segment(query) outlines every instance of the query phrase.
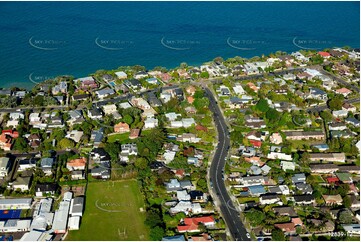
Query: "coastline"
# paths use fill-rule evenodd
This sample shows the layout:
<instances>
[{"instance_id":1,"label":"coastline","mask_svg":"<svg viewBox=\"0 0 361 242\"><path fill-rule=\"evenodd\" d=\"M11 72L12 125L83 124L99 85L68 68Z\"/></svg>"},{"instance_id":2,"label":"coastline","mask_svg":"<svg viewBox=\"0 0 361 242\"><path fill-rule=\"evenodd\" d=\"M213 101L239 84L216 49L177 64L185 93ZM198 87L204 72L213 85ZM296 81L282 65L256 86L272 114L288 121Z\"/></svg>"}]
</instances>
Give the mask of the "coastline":
<instances>
[{"instance_id":1,"label":"coastline","mask_svg":"<svg viewBox=\"0 0 361 242\"><path fill-rule=\"evenodd\" d=\"M113 69L100 68L88 73L84 72L78 72L78 74L70 73L66 73L59 75L52 75L51 73L44 76L48 77L50 78L45 79L41 77L37 77L35 72L30 73L27 80L22 81L10 82L5 82L6 85L3 84L2 80L0 80L0 89L10 89L15 87L21 89L30 90L38 84L55 78L61 76L71 76L75 78L79 78L84 76L88 76L97 72L101 70L110 71L114 71L123 66L119 66ZM186 63L190 67L199 67L203 64L211 61L215 58L220 57L218 56L214 56L213 59L210 59L203 62L195 62L189 63L185 61L180 63L176 66L171 67L165 66L161 66L166 68L169 72L179 68L181 63ZM286 52L282 50L278 50L267 54L263 54L258 56L253 56L248 58L237 55L235 56L226 57L220 56L225 59L239 57L246 60L250 60L253 58L264 56L268 56L275 53L279 52L283 52L287 54L291 54L291 52ZM137 65L144 66L148 72L148 70L152 70L159 65L155 65L151 68L146 67L140 63L136 63L132 65L123 65L126 66L132 66ZM31 74L35 75L35 80L31 81ZM326 49L331 49L337 47L327 47ZM352 49L355 47L346 46ZM300 51L300 49L293 51ZM42 79L38 81L38 79ZM343 48L345 47L340 47Z\"/></svg>"}]
</instances>

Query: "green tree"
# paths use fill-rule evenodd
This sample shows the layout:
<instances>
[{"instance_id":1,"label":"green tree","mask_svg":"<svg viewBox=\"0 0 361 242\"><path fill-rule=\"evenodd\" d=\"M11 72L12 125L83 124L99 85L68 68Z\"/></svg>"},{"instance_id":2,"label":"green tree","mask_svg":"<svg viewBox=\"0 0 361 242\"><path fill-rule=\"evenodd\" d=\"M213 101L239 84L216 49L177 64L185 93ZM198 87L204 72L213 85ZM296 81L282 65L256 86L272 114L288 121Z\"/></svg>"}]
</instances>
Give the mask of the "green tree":
<instances>
[{"instance_id":1,"label":"green tree","mask_svg":"<svg viewBox=\"0 0 361 242\"><path fill-rule=\"evenodd\" d=\"M146 225L152 228L158 225L162 225L163 223L163 221L160 215L160 213L159 209L151 207L147 212L145 222Z\"/></svg>"},{"instance_id":2,"label":"green tree","mask_svg":"<svg viewBox=\"0 0 361 242\"><path fill-rule=\"evenodd\" d=\"M265 213L259 210L254 209L252 208L249 212L245 213L245 216L253 227L255 227L262 224L264 221L264 220L266 217Z\"/></svg>"},{"instance_id":3,"label":"green tree","mask_svg":"<svg viewBox=\"0 0 361 242\"><path fill-rule=\"evenodd\" d=\"M353 217L353 215L351 211L347 209L348 210L344 210L340 212L339 217L339 222L342 224L347 224L352 223Z\"/></svg>"},{"instance_id":4,"label":"green tree","mask_svg":"<svg viewBox=\"0 0 361 242\"><path fill-rule=\"evenodd\" d=\"M29 149L28 143L26 142L25 138L21 137L19 137L16 139L15 140L13 148L15 150L23 152L28 151Z\"/></svg>"},{"instance_id":5,"label":"green tree","mask_svg":"<svg viewBox=\"0 0 361 242\"><path fill-rule=\"evenodd\" d=\"M329 108L332 110L339 110L341 109L344 102L344 96L342 95L335 95L333 98L329 99L328 104Z\"/></svg>"},{"instance_id":6,"label":"green tree","mask_svg":"<svg viewBox=\"0 0 361 242\"><path fill-rule=\"evenodd\" d=\"M284 231L282 231L279 229L274 229L273 231L272 229L272 234L271 236L273 241L285 241L285 236L283 232Z\"/></svg>"},{"instance_id":7,"label":"green tree","mask_svg":"<svg viewBox=\"0 0 361 242\"><path fill-rule=\"evenodd\" d=\"M205 98L196 98L193 103L194 107L198 110L202 110L207 107L209 106L209 99L204 97Z\"/></svg>"},{"instance_id":8,"label":"green tree","mask_svg":"<svg viewBox=\"0 0 361 242\"><path fill-rule=\"evenodd\" d=\"M272 123L276 123L280 118L280 113L276 110L272 108L270 108L266 113L266 118Z\"/></svg>"},{"instance_id":9,"label":"green tree","mask_svg":"<svg viewBox=\"0 0 361 242\"><path fill-rule=\"evenodd\" d=\"M352 204L351 199L349 196L344 196L343 199L344 206L347 208L350 208Z\"/></svg>"},{"instance_id":10,"label":"green tree","mask_svg":"<svg viewBox=\"0 0 361 242\"><path fill-rule=\"evenodd\" d=\"M256 105L256 109L264 113L266 113L270 108L267 101L268 100L262 99L261 100L260 99Z\"/></svg>"},{"instance_id":11,"label":"green tree","mask_svg":"<svg viewBox=\"0 0 361 242\"><path fill-rule=\"evenodd\" d=\"M327 122L331 121L333 117L330 111L326 110L322 111L320 114L321 118L323 118L325 122Z\"/></svg>"},{"instance_id":12,"label":"green tree","mask_svg":"<svg viewBox=\"0 0 361 242\"><path fill-rule=\"evenodd\" d=\"M59 147L62 149L74 148L75 147L75 143L74 141L67 138L62 138L64 139L61 139L59 143Z\"/></svg>"},{"instance_id":13,"label":"green tree","mask_svg":"<svg viewBox=\"0 0 361 242\"><path fill-rule=\"evenodd\" d=\"M112 143L106 143L104 147L104 149L110 156L113 161L117 160L118 158L119 153L121 152L121 144L120 144L116 142Z\"/></svg>"},{"instance_id":14,"label":"green tree","mask_svg":"<svg viewBox=\"0 0 361 242\"><path fill-rule=\"evenodd\" d=\"M37 95L34 99L34 105L37 106L44 106L44 96Z\"/></svg>"},{"instance_id":15,"label":"green tree","mask_svg":"<svg viewBox=\"0 0 361 242\"><path fill-rule=\"evenodd\" d=\"M209 73L205 71L203 72L201 72L200 77L203 78L209 78Z\"/></svg>"},{"instance_id":16,"label":"green tree","mask_svg":"<svg viewBox=\"0 0 361 242\"><path fill-rule=\"evenodd\" d=\"M123 121L129 125L131 125L132 124L134 120L132 116L128 114L127 114L123 117Z\"/></svg>"},{"instance_id":17,"label":"green tree","mask_svg":"<svg viewBox=\"0 0 361 242\"><path fill-rule=\"evenodd\" d=\"M207 183L206 179L202 178L200 178L197 182L197 188L198 188L203 191L206 191L207 189Z\"/></svg>"},{"instance_id":18,"label":"green tree","mask_svg":"<svg viewBox=\"0 0 361 242\"><path fill-rule=\"evenodd\" d=\"M162 227L156 226L157 227L152 227L150 231L150 239L153 241L161 241L164 235L164 229Z\"/></svg>"},{"instance_id":19,"label":"green tree","mask_svg":"<svg viewBox=\"0 0 361 242\"><path fill-rule=\"evenodd\" d=\"M146 169L148 167L148 163L147 159L146 159L142 157L138 157L135 161L134 165L136 165L134 166L140 170Z\"/></svg>"}]
</instances>

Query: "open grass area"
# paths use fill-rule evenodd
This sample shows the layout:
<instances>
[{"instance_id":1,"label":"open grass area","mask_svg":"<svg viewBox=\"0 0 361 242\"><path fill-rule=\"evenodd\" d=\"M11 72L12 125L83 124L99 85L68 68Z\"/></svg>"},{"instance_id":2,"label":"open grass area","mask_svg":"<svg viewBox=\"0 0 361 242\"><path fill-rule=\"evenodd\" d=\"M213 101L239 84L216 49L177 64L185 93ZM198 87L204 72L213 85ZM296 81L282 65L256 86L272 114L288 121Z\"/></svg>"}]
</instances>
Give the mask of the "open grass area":
<instances>
[{"instance_id":1,"label":"open grass area","mask_svg":"<svg viewBox=\"0 0 361 242\"><path fill-rule=\"evenodd\" d=\"M122 181L90 182L86 193L85 211L80 226L80 230L76 231L70 231L66 239L74 241L95 240L108 240L113 241L118 240L132 240L134 241L149 240L149 230L144 224L145 217L144 202L141 196L137 181L133 180L126 180Z\"/></svg>"},{"instance_id":2,"label":"open grass area","mask_svg":"<svg viewBox=\"0 0 361 242\"><path fill-rule=\"evenodd\" d=\"M118 134L107 135L109 136L107 138L109 143L113 143L117 141L121 143L124 141L126 141L130 140L129 137L129 132L126 133Z\"/></svg>"}]
</instances>

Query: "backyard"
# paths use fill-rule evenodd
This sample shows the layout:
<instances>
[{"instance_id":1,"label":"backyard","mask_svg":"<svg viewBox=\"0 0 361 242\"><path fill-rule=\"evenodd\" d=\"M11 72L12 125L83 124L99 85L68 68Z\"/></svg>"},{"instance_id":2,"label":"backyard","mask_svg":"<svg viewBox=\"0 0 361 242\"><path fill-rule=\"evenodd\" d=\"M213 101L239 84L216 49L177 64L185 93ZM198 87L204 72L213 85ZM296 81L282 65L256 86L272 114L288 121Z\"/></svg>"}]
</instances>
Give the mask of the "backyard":
<instances>
[{"instance_id":1,"label":"backyard","mask_svg":"<svg viewBox=\"0 0 361 242\"><path fill-rule=\"evenodd\" d=\"M144 223L145 218L144 203L136 180L124 180L122 181L90 182L86 193L85 211L81 221L80 230L76 231L70 231L66 239L74 241L93 240L149 240L149 230Z\"/></svg>"}]
</instances>

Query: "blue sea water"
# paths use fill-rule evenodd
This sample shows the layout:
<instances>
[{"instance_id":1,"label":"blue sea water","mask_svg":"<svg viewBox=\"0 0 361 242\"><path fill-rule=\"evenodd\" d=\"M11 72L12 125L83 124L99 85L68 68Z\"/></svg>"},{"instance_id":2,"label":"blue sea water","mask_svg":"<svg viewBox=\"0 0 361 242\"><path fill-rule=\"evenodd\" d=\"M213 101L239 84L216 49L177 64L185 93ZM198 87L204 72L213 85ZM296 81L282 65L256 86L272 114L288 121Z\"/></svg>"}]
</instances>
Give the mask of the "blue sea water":
<instances>
[{"instance_id":1,"label":"blue sea water","mask_svg":"<svg viewBox=\"0 0 361 242\"><path fill-rule=\"evenodd\" d=\"M114 69L120 66L139 64L151 69L155 66L176 67L183 61L191 65L198 65L219 56L226 58L236 56L249 57L266 54L280 50L290 52L300 49L296 45L306 48L319 48L349 46L359 48L360 38L360 10L358 2L60 2L0 2L0 87L18 86L23 87L30 87L34 85L28 78L36 82L59 75L85 76L99 69Z\"/></svg>"}]
</instances>

